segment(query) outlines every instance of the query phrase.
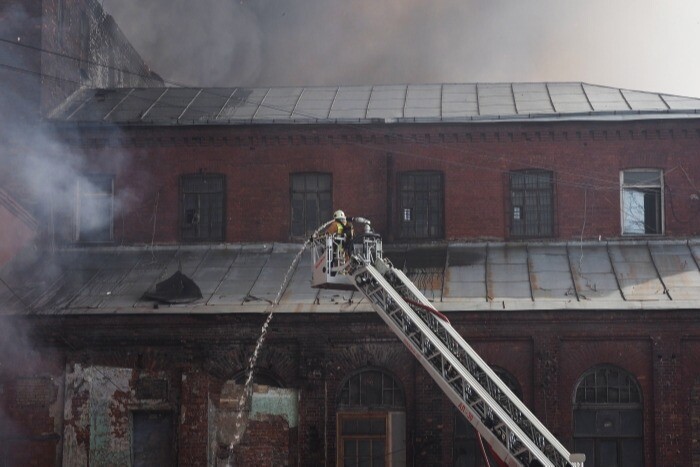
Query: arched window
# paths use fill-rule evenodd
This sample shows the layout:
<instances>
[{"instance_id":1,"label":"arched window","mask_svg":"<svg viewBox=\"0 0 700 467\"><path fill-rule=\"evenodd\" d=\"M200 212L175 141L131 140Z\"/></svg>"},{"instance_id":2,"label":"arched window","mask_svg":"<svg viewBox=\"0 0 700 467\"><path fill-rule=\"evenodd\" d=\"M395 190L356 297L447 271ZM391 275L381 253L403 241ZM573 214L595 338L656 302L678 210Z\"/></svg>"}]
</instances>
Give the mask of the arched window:
<instances>
[{"instance_id":1,"label":"arched window","mask_svg":"<svg viewBox=\"0 0 700 467\"><path fill-rule=\"evenodd\" d=\"M382 466L405 465L405 402L403 390L396 379L385 371L375 368L362 370L348 377L343 383L339 392L337 422L338 455L337 464L350 467L359 466L373 467Z\"/></svg>"},{"instance_id":2,"label":"arched window","mask_svg":"<svg viewBox=\"0 0 700 467\"><path fill-rule=\"evenodd\" d=\"M479 467L485 465L478 442L476 430L472 426L456 408L454 410L455 423L454 427L453 458L453 466L458 467ZM494 371L506 385L518 398L522 398L522 390L516 378L504 369L496 367L491 367ZM494 459L489 458L490 465L497 465Z\"/></svg>"},{"instance_id":3,"label":"arched window","mask_svg":"<svg viewBox=\"0 0 700 467\"><path fill-rule=\"evenodd\" d=\"M644 465L643 452L643 420L641 390L635 378L626 371L616 367L607 365L594 368L583 374L576 387L574 394L574 452L586 453L586 467L602 467L607 466L632 467Z\"/></svg>"}]
</instances>

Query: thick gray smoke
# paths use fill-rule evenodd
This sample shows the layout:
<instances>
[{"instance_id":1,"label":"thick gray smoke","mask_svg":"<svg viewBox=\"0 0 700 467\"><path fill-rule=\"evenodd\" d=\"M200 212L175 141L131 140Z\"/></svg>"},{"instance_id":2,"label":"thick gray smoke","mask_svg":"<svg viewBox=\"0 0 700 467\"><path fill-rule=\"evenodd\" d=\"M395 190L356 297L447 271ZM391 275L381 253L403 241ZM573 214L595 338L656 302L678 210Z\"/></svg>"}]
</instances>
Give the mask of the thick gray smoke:
<instances>
[{"instance_id":1,"label":"thick gray smoke","mask_svg":"<svg viewBox=\"0 0 700 467\"><path fill-rule=\"evenodd\" d=\"M569 2L558 0L350 0L148 0L102 0L105 7L153 69L172 82L201 86L266 86L458 82L577 81L651 91L700 96L700 85L695 77L700 73L700 62L684 53L700 34L700 3L691 0L643 1L636 0Z\"/></svg>"}]
</instances>

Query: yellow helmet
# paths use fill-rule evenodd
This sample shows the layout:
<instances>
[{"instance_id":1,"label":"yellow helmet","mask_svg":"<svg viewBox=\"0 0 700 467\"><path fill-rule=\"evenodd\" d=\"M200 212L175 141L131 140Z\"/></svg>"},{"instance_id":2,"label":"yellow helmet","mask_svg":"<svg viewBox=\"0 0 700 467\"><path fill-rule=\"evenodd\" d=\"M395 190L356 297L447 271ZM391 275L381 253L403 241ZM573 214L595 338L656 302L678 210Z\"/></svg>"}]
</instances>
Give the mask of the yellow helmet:
<instances>
[{"instance_id":1,"label":"yellow helmet","mask_svg":"<svg viewBox=\"0 0 700 467\"><path fill-rule=\"evenodd\" d=\"M345 222L346 218L345 214L342 210L338 210L334 212L333 216L334 220L341 221Z\"/></svg>"}]
</instances>

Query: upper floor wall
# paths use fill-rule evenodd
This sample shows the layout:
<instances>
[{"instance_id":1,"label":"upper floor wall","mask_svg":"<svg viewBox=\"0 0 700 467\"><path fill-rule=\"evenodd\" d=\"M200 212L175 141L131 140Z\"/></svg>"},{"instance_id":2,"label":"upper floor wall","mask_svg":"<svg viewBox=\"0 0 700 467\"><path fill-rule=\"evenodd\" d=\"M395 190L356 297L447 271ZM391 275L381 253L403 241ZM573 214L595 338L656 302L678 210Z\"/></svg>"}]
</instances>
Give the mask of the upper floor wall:
<instances>
[{"instance_id":1,"label":"upper floor wall","mask_svg":"<svg viewBox=\"0 0 700 467\"><path fill-rule=\"evenodd\" d=\"M655 121L444 124L149 127L82 127L78 133L63 132L68 151L83 155L75 179L65 184L69 201L62 212L54 212L53 237L60 242L136 244L155 243L292 241L305 239L315 227L330 219L334 209L342 209L350 216L368 217L386 240L396 242L492 239L496 240L690 237L700 232L700 193L695 186L699 177L700 124L694 120L659 120Z\"/></svg>"}]
</instances>

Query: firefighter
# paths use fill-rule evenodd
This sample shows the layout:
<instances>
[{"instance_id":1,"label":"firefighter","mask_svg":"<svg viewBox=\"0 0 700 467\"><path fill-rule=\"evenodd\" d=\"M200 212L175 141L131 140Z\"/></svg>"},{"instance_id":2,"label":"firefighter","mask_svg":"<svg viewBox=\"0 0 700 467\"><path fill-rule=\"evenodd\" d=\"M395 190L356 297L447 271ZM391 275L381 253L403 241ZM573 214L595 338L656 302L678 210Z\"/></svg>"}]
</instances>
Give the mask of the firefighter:
<instances>
[{"instance_id":1,"label":"firefighter","mask_svg":"<svg viewBox=\"0 0 700 467\"><path fill-rule=\"evenodd\" d=\"M333 255L337 258L341 258L341 252L346 260L347 260L352 251L353 226L351 222L352 218L348 219L342 210L336 210L333 215L334 220L330 226L326 229L326 234L336 237L340 237L339 251Z\"/></svg>"}]
</instances>

